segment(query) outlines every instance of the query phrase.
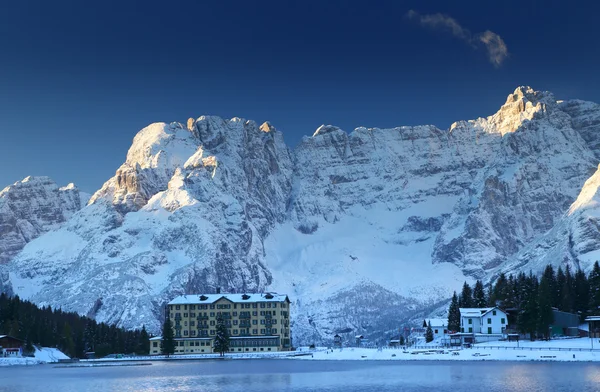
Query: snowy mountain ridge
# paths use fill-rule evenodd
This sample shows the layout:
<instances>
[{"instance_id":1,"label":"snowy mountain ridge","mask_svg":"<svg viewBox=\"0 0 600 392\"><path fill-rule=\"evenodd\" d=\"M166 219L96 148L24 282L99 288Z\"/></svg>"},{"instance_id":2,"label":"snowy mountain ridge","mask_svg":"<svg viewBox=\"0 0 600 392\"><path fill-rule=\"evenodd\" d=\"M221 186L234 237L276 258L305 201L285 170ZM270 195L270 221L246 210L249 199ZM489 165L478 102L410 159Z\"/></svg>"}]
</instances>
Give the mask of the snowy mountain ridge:
<instances>
[{"instance_id":1,"label":"snowy mountain ridge","mask_svg":"<svg viewBox=\"0 0 600 392\"><path fill-rule=\"evenodd\" d=\"M154 123L137 133L124 163L83 208L68 208L62 221L7 257L4 288L41 304L63 307L129 328L145 326L158 332L164 303L179 294L216 291L247 292L270 290L288 294L294 305L293 330L295 343L326 342L334 334L365 334L375 339L394 332L405 319L445 301L465 280L488 279L499 272L528 267L530 247L586 208L573 204L576 212L566 214L582 189L594 187L585 182L599 165L600 106L584 101L557 101L552 94L519 86L497 113L485 118L454 123L446 132L431 125L385 129L359 127L349 134L335 126L323 125L291 151L275 127L238 118L227 120L207 115L185 123ZM600 249L593 235L588 241L590 249ZM577 259L584 249L571 249L572 258Z\"/></svg>"}]
</instances>

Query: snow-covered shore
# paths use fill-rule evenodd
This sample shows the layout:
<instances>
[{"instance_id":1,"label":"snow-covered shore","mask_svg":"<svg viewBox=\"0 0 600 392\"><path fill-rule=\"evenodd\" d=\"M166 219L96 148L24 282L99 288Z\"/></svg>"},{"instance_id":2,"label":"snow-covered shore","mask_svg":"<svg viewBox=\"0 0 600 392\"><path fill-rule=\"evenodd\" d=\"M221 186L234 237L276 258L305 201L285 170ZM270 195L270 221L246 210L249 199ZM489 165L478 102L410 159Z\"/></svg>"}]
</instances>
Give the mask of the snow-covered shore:
<instances>
[{"instance_id":1,"label":"snow-covered shore","mask_svg":"<svg viewBox=\"0 0 600 392\"><path fill-rule=\"evenodd\" d=\"M475 346L468 349L448 349L426 348L413 349L389 348L380 349L370 348L348 348L320 351L316 351L309 355L294 358L302 360L433 360L484 361L558 361L579 362L600 361L600 342L596 338L594 342L594 350L591 349L592 341L586 337L579 339L572 339L531 342L527 341L515 342L491 342Z\"/></svg>"},{"instance_id":2,"label":"snow-covered shore","mask_svg":"<svg viewBox=\"0 0 600 392\"><path fill-rule=\"evenodd\" d=\"M0 366L10 366L37 365L47 363L55 363L62 359L68 359L70 358L56 348L51 348L44 347L40 348L36 348L35 352L34 357L12 357L0 358Z\"/></svg>"}]
</instances>

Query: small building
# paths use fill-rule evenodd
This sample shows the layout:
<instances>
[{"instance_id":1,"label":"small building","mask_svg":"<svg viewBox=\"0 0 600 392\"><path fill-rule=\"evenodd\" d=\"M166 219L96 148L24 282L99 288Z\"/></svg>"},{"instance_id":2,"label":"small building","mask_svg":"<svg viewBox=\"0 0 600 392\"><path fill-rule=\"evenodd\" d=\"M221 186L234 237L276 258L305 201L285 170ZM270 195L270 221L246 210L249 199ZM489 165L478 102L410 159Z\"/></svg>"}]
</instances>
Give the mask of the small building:
<instances>
[{"instance_id":1,"label":"small building","mask_svg":"<svg viewBox=\"0 0 600 392\"><path fill-rule=\"evenodd\" d=\"M354 337L356 338L355 339L356 347L361 347L364 337L363 335L358 335Z\"/></svg>"},{"instance_id":2,"label":"small building","mask_svg":"<svg viewBox=\"0 0 600 392\"><path fill-rule=\"evenodd\" d=\"M460 338L462 344L485 342L499 340L505 337L507 324L507 315L504 311L497 307L491 307L487 308L460 308L461 320L461 334L454 334L456 338Z\"/></svg>"},{"instance_id":3,"label":"small building","mask_svg":"<svg viewBox=\"0 0 600 392\"><path fill-rule=\"evenodd\" d=\"M18 357L22 356L23 352L24 341L23 340L6 335L0 335L0 356L6 357L11 356L18 356Z\"/></svg>"},{"instance_id":4,"label":"small building","mask_svg":"<svg viewBox=\"0 0 600 392\"><path fill-rule=\"evenodd\" d=\"M496 307L490 307L488 308L460 308L461 320L461 332L464 333L487 334L503 334L507 324L507 316L505 312Z\"/></svg>"},{"instance_id":5,"label":"small building","mask_svg":"<svg viewBox=\"0 0 600 392\"><path fill-rule=\"evenodd\" d=\"M588 324L588 336L591 338L600 338L600 316L590 316L585 319L585 320Z\"/></svg>"},{"instance_id":6,"label":"small building","mask_svg":"<svg viewBox=\"0 0 600 392\"><path fill-rule=\"evenodd\" d=\"M342 337L338 334L337 334L334 336L333 347L337 348L341 348L342 346Z\"/></svg>"},{"instance_id":7,"label":"small building","mask_svg":"<svg viewBox=\"0 0 600 392\"><path fill-rule=\"evenodd\" d=\"M578 314L560 311L558 309L552 308L553 318L553 322L550 327L551 329L551 336L579 336L579 316Z\"/></svg>"},{"instance_id":8,"label":"small building","mask_svg":"<svg viewBox=\"0 0 600 392\"><path fill-rule=\"evenodd\" d=\"M400 345L400 339L391 339L389 343L389 347L399 347Z\"/></svg>"},{"instance_id":9,"label":"small building","mask_svg":"<svg viewBox=\"0 0 600 392\"><path fill-rule=\"evenodd\" d=\"M434 337L434 339L446 337L448 333L447 320L448 319L443 319L433 318L431 319L427 319L425 320L428 326L430 325L432 329Z\"/></svg>"}]
</instances>

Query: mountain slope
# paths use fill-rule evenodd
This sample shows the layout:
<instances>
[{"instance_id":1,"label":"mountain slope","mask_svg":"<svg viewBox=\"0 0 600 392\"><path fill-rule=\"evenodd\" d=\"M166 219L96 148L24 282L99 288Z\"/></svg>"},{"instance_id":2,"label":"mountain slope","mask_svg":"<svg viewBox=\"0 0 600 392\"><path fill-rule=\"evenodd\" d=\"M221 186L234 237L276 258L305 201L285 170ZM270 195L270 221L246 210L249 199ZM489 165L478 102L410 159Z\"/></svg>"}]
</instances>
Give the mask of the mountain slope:
<instances>
[{"instance_id":1,"label":"mountain slope","mask_svg":"<svg viewBox=\"0 0 600 392\"><path fill-rule=\"evenodd\" d=\"M30 176L7 187L0 191L0 264L6 263L23 248L26 244L44 233L57 228L88 202L89 196L80 192L73 184L60 188L49 177L34 177Z\"/></svg>"},{"instance_id":2,"label":"mountain slope","mask_svg":"<svg viewBox=\"0 0 600 392\"><path fill-rule=\"evenodd\" d=\"M130 328L142 326L158 332L164 303L176 295L195 292L275 290L289 294L294 304L293 332L296 343L327 341L333 333L362 334L376 338L395 331L402 321L447 299L466 280L491 277L501 268L518 268L512 260L556 226L598 164L597 130L600 125L600 107L583 101L557 102L551 93L518 87L494 116L455 123L448 131L429 126L387 128L358 128L349 134L334 126L323 125L290 152L281 135L269 122L259 126L252 121L204 116L186 123L155 123L138 132L122 166L93 196L88 206L72 214L68 221L27 244L21 252L9 258L10 281L15 292L38 303L75 311Z\"/></svg>"}]
</instances>

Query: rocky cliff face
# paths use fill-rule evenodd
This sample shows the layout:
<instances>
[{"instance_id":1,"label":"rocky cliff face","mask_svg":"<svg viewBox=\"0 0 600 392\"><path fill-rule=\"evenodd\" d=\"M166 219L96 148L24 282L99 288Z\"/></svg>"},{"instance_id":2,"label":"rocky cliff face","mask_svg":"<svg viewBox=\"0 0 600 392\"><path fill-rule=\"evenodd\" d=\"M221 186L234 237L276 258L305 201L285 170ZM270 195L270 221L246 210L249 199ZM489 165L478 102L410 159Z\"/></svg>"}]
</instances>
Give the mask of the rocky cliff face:
<instances>
[{"instance_id":1,"label":"rocky cliff face","mask_svg":"<svg viewBox=\"0 0 600 392\"><path fill-rule=\"evenodd\" d=\"M153 124L138 133L121 168L92 198L88 206L63 218L68 220L7 257L13 291L42 304L59 306L127 327L146 326L158 332L162 305L175 295L192 292L273 290L288 293L294 303L294 343L326 342L334 333L367 335L375 338L393 332L404 319L447 298L467 279L488 278L502 270L527 267L524 252L577 215L581 246L568 248L570 253L592 253L596 247L593 221L576 214L564 215L597 165L600 123L600 107L583 101L557 102L551 93L519 87L496 114L489 117L455 123L448 131L429 126L388 128L358 128L349 134L334 126L322 126L310 137L305 137L293 152L286 147L281 133L268 123L259 126L251 121L204 116L181 124Z\"/></svg>"},{"instance_id":2,"label":"rocky cliff face","mask_svg":"<svg viewBox=\"0 0 600 392\"><path fill-rule=\"evenodd\" d=\"M49 177L34 177L30 176L7 187L0 191L0 264L5 264L29 242L46 232L57 228L85 205L89 196L79 191L73 184L60 188Z\"/></svg>"}]
</instances>

